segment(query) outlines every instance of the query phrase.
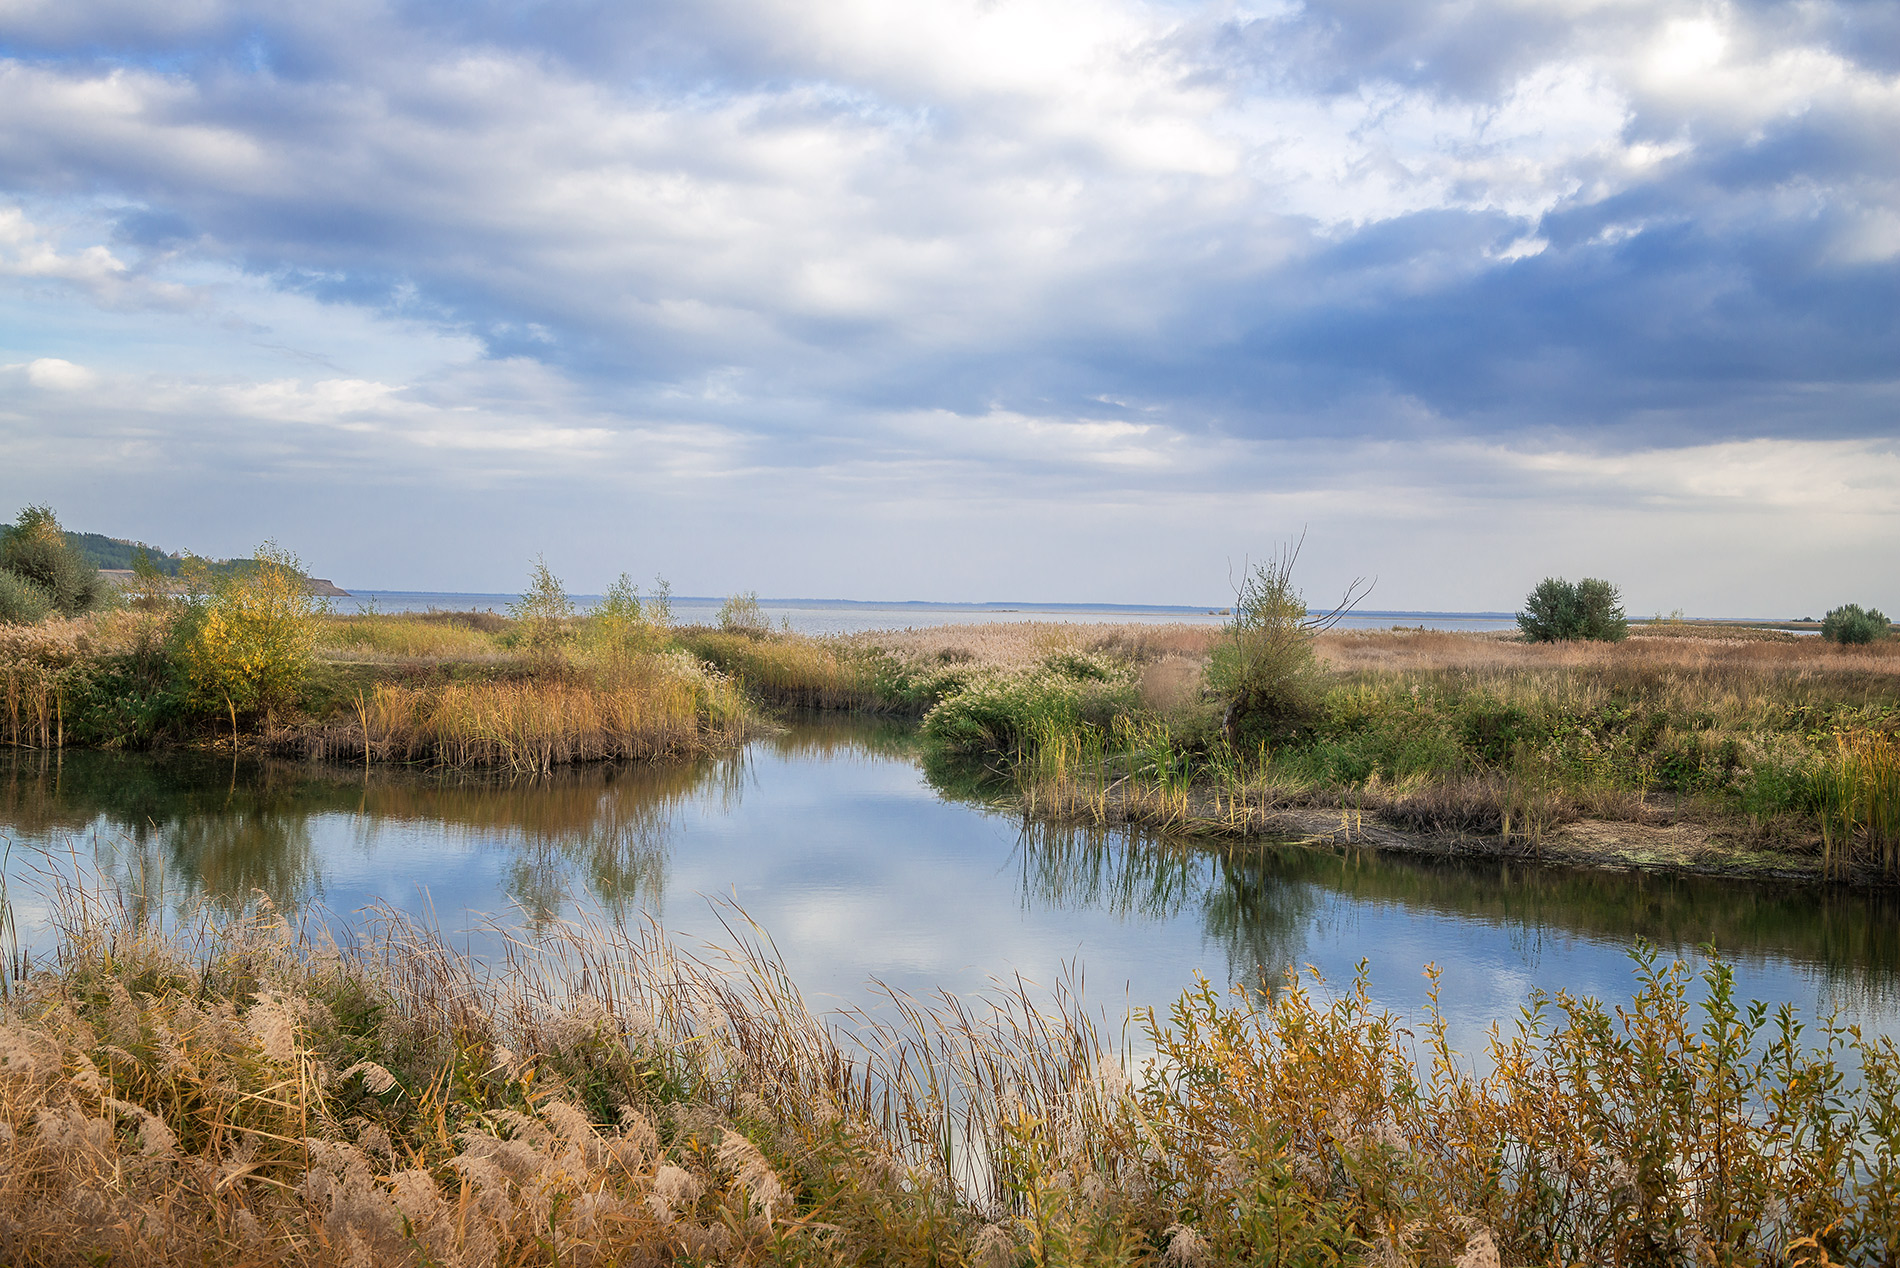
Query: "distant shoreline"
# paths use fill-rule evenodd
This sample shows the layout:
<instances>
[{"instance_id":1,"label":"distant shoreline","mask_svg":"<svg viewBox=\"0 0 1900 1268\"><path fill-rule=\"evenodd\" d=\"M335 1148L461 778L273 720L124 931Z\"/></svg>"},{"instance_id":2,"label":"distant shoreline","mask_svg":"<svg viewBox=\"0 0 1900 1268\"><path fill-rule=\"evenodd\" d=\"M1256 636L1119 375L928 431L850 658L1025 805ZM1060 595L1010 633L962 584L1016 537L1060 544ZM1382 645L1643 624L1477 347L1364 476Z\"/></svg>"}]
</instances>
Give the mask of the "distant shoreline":
<instances>
[{"instance_id":1,"label":"distant shoreline","mask_svg":"<svg viewBox=\"0 0 1900 1268\"><path fill-rule=\"evenodd\" d=\"M341 588L328 579L310 577L306 579L307 592L318 597L355 597L353 592ZM123 589L129 587L135 582L136 574L133 570L99 569L100 575ZM169 590L182 590L183 582L174 577L165 577L160 579Z\"/></svg>"}]
</instances>

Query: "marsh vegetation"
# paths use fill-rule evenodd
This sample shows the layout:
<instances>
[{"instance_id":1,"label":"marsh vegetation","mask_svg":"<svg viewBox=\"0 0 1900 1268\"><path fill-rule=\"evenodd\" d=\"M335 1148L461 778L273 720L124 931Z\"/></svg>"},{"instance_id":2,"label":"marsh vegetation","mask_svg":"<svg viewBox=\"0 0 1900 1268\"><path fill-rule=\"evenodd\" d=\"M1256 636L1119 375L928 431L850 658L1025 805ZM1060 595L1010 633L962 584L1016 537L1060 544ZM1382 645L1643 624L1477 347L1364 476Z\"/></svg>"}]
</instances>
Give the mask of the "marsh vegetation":
<instances>
[{"instance_id":1,"label":"marsh vegetation","mask_svg":"<svg viewBox=\"0 0 1900 1268\"><path fill-rule=\"evenodd\" d=\"M965 1264L1891 1262L1900 1254L1900 1055L1888 1040L1743 1002L1719 959L1698 971L1640 952L1629 1000L1539 994L1476 1062L1454 1053L1436 1007L1411 1024L1375 1005L1366 982L1197 985L1137 1021L1135 1049L1110 1043L1072 996L891 997L887 1011L815 1016L774 957L743 940L725 956L686 956L621 904L660 885L647 812L584 781L519 813L524 848L589 872L610 922L568 926L543 879L522 873L533 936L500 933L501 960L480 963L394 909L337 943L296 933L259 894L314 888L293 817L258 810L283 842L270 856L200 833L179 848L226 893L184 921L124 873L117 888L58 887L56 946L34 971L10 954L0 1067L0 1257L20 1263L960 1263ZM1900 643L1788 638L1672 622L1634 625L1623 640L1316 629L1281 559L1251 577L1226 628L1025 624L809 638L770 629L751 594L734 596L715 627L675 627L663 585L646 597L625 577L585 614L542 562L510 613L332 614L311 598L295 558L268 545L244 568L147 581L120 602L76 602L0 626L6 738L15 747L188 747L438 772L501 769L546 792L556 767L729 753L775 709L794 705L910 718L937 786L1023 812L1022 888L1047 900L1199 906L1208 933L1261 963L1283 963L1298 870L1334 859L1240 848L1258 835L1875 880L1900 871ZM1194 836L1223 846L1217 883L1199 887L1175 852ZM1138 851L1102 829L1132 823L1171 835ZM396 783L376 797L443 801L439 790ZM1628 936L1622 898L1596 914L1611 936ZM1588 581L1568 597L1619 606ZM1376 883L1433 886L1429 869ZM1552 901L1588 904L1582 881Z\"/></svg>"},{"instance_id":2,"label":"marsh vegetation","mask_svg":"<svg viewBox=\"0 0 1900 1268\"><path fill-rule=\"evenodd\" d=\"M884 1009L820 1017L756 941L690 956L653 930L567 925L484 966L394 911L340 940L302 937L270 909L158 926L138 893L64 889L54 904L63 933L53 965L10 990L0 1021L0 1256L14 1264L540 1264L673 1263L1128 1264L1401 1262L1432 1265L1889 1262L1900 1249L1900 1055L1890 1042L1746 1005L1720 961L1700 973L1639 951L1631 997L1617 1006L1557 992L1493 1035L1482 1074L1451 1047L1434 1012L1413 1026L1373 1005L1363 980L1329 989L1292 975L1270 996L1197 984L1139 1022L1145 1059L1114 1047L1073 996L1001 988L982 999L890 997Z\"/></svg>"}]
</instances>

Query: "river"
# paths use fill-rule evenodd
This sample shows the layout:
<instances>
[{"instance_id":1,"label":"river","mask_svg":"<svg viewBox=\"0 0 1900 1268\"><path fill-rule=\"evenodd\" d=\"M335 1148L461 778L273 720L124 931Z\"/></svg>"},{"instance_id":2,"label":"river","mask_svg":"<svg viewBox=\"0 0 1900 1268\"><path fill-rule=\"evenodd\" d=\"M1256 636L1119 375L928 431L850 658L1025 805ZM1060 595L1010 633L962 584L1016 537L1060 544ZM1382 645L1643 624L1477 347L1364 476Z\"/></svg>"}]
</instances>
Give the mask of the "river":
<instances>
[{"instance_id":1,"label":"river","mask_svg":"<svg viewBox=\"0 0 1900 1268\"><path fill-rule=\"evenodd\" d=\"M1742 995L1795 1006L1809 1017L1836 1010L1871 1033L1900 1034L1900 925L1892 896L1843 894L1807 887L1334 852L1281 844L1215 851L1122 831L1071 831L1024 824L957 780L927 775L906 725L811 717L722 760L667 766L591 767L536 781L239 761L199 754L0 753L0 834L18 938L32 954L50 950L43 882L48 871L91 871L179 913L205 903L235 912L262 894L302 921L356 922L376 902L426 914L481 954L503 929L528 938L584 911L621 921L654 920L686 941L729 942L735 904L771 936L790 973L818 1008L869 1003L872 977L911 993L972 992L1019 975L1045 988L1072 974L1112 1024L1131 1006L1166 1005L1200 972L1218 983L1276 981L1288 966L1310 966L1338 985L1366 959L1377 1000L1416 1019L1425 997L1424 965L1437 964L1453 1042L1475 1054L1491 1021L1508 1021L1538 989L1625 999L1633 988L1629 951L1639 938L1686 957L1711 942L1733 963Z\"/></svg>"}]
</instances>

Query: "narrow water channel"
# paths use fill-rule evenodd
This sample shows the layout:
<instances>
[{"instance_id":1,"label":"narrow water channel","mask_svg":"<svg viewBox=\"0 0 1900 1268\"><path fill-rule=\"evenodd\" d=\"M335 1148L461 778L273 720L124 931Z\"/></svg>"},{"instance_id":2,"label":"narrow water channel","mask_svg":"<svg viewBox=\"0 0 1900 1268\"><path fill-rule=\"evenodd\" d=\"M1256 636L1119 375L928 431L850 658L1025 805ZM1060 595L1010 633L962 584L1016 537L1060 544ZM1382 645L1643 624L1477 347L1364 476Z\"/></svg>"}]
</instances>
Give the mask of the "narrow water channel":
<instances>
[{"instance_id":1,"label":"narrow water channel","mask_svg":"<svg viewBox=\"0 0 1900 1268\"><path fill-rule=\"evenodd\" d=\"M1067 971L1081 976L1089 1002L1117 1019L1128 1006L1167 1005L1199 972L1220 983L1278 978L1288 966L1311 966L1338 985L1365 959L1380 1002L1417 1016L1428 962L1442 970L1442 1004L1458 1046L1474 1053L1492 1020L1509 1020L1537 988L1624 999L1633 987L1628 951L1640 938L1687 957L1711 943L1734 963L1743 995L1793 1004L1809 1017L1836 1010L1871 1032L1900 1033L1900 916L1893 897L1843 894L1808 887L1412 859L1274 845L1212 851L1118 831L1063 831L1025 824L925 775L906 727L837 719L804 721L725 760L666 767L597 767L530 782L219 760L78 752L0 754L0 839L20 940L45 952L40 875L78 866L155 896L175 911L206 902L236 911L261 893L303 917L347 921L377 902L424 912L480 950L484 920L526 935L585 910L625 922L651 918L685 939L721 940L734 902L770 934L790 971L816 1006L867 1002L871 977L914 993L975 991L1018 974L1046 987Z\"/></svg>"}]
</instances>

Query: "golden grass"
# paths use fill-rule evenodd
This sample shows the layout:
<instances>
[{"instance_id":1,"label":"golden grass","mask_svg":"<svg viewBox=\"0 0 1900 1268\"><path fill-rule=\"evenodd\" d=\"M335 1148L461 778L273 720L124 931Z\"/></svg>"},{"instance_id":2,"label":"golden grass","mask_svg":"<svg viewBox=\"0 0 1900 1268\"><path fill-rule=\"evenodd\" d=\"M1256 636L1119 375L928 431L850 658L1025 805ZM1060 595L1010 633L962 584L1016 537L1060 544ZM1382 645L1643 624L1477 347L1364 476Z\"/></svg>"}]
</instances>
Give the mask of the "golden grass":
<instances>
[{"instance_id":1,"label":"golden grass","mask_svg":"<svg viewBox=\"0 0 1900 1268\"><path fill-rule=\"evenodd\" d=\"M732 684L678 655L642 656L592 673L549 671L533 679L448 681L416 685L377 682L357 698L355 724L334 725L299 742L311 755L379 762L420 762L456 768L500 767L518 774L548 773L557 765L606 760L645 760L703 755L730 749L743 739L748 715Z\"/></svg>"},{"instance_id":2,"label":"golden grass","mask_svg":"<svg viewBox=\"0 0 1900 1268\"><path fill-rule=\"evenodd\" d=\"M1900 677L1900 639L1861 647L1834 645L1816 638L1782 641L1705 637L1647 637L1639 633L1620 643L1526 643L1509 635L1450 631L1333 631L1317 638L1318 653L1335 669L1347 672L1527 671L1681 673L1754 682L1795 678L1854 682L1870 678L1889 684Z\"/></svg>"},{"instance_id":3,"label":"golden grass","mask_svg":"<svg viewBox=\"0 0 1900 1268\"><path fill-rule=\"evenodd\" d=\"M1011 670L1033 668L1053 653L1068 651L1098 652L1140 663L1170 657L1205 658L1219 634L1218 628L1188 625L1102 624L1071 622L998 622L893 631L874 631L841 637L838 642L851 647L881 650L923 664L965 664L984 669Z\"/></svg>"},{"instance_id":4,"label":"golden grass","mask_svg":"<svg viewBox=\"0 0 1900 1268\"><path fill-rule=\"evenodd\" d=\"M87 618L62 619L55 617L34 625L0 625L0 725L4 725L6 744L46 748L63 746L65 730L64 699L84 671L84 661L92 650L94 622Z\"/></svg>"},{"instance_id":5,"label":"golden grass","mask_svg":"<svg viewBox=\"0 0 1900 1268\"><path fill-rule=\"evenodd\" d=\"M365 614L327 617L321 622L319 640L325 655L367 659L436 660L478 660L499 658L507 653L498 637L497 618L478 620L493 614Z\"/></svg>"},{"instance_id":6,"label":"golden grass","mask_svg":"<svg viewBox=\"0 0 1900 1268\"><path fill-rule=\"evenodd\" d=\"M1824 873L1862 861L1892 875L1900 862L1900 736L1862 731L1834 733L1831 745L1824 745L1818 782L1821 799L1820 814L1824 846L1823 865Z\"/></svg>"},{"instance_id":7,"label":"golden grass","mask_svg":"<svg viewBox=\"0 0 1900 1268\"><path fill-rule=\"evenodd\" d=\"M772 633L750 633L694 627L678 633L683 646L734 679L741 688L781 706L806 708L875 710L886 704L879 696L874 669L856 646L845 641Z\"/></svg>"},{"instance_id":8,"label":"golden grass","mask_svg":"<svg viewBox=\"0 0 1900 1268\"><path fill-rule=\"evenodd\" d=\"M1806 1033L1736 1001L1728 973L1638 960L1636 995L1616 1008L1559 994L1492 1038L1483 1075L1450 1049L1434 1008L1417 1031L1372 1004L1364 979L1333 992L1292 978L1270 998L1190 988L1163 1017L1137 1017L1154 1057L1117 1060L1073 994L1007 986L981 1001L889 995L879 1010L815 1016L756 936L695 959L654 932L571 925L484 968L407 919L388 913L347 946L298 939L268 912L161 936L129 919L130 900L67 892L60 962L18 990L0 1017L0 1260L30 1268L109 1262L172 1265L1018 1264L1401 1263L1422 1265L1891 1262L1900 1251L1900 1049L1830 1025Z\"/></svg>"}]
</instances>

